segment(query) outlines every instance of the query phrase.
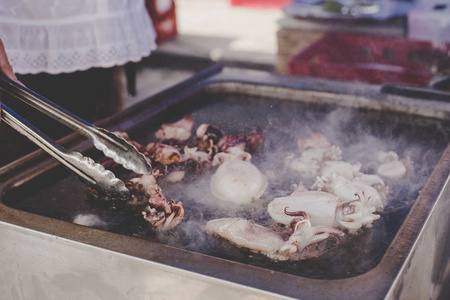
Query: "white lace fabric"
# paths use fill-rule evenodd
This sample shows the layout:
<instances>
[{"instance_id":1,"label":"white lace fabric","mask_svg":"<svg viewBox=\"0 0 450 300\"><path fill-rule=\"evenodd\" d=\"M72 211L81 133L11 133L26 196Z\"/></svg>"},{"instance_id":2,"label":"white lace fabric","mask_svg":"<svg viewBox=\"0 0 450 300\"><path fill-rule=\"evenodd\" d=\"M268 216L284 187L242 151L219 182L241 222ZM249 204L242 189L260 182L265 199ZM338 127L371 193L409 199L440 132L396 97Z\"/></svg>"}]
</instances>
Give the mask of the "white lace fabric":
<instances>
[{"instance_id":1,"label":"white lace fabric","mask_svg":"<svg viewBox=\"0 0 450 300\"><path fill-rule=\"evenodd\" d=\"M106 68L131 62L136 62L149 55L156 47L155 39L156 33L146 9L144 0L0 0L0 37L4 44L10 62L15 73L24 74L34 74L44 72L52 74L65 73L84 70L95 67Z\"/></svg>"}]
</instances>

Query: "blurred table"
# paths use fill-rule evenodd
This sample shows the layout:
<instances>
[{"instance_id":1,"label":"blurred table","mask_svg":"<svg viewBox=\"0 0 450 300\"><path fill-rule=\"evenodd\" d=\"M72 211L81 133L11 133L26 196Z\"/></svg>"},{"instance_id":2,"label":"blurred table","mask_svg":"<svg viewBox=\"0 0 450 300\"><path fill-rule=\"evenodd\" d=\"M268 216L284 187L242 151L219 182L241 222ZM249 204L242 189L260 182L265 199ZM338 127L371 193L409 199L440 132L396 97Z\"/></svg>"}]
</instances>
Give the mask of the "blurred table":
<instances>
[{"instance_id":1,"label":"blurred table","mask_svg":"<svg viewBox=\"0 0 450 300\"><path fill-rule=\"evenodd\" d=\"M276 67L276 71L280 73L287 73L289 59L324 36L324 34L332 32L338 32L391 37L406 38L407 33L406 28L407 21L405 17L394 18L384 21L366 20L347 20L325 19L301 18L286 16L278 21L279 29L277 33L278 47L278 54Z\"/></svg>"}]
</instances>

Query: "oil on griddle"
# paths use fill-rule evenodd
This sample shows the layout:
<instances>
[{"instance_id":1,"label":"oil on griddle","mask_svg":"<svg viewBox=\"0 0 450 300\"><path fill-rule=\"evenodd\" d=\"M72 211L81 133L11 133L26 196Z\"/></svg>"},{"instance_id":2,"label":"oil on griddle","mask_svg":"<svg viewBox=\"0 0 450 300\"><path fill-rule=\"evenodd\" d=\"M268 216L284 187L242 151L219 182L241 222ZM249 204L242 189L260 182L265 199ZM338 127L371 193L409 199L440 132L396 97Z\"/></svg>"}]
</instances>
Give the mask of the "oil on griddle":
<instances>
[{"instance_id":1,"label":"oil on griddle","mask_svg":"<svg viewBox=\"0 0 450 300\"><path fill-rule=\"evenodd\" d=\"M21 200L9 201L7 196L5 202L15 208L70 222L80 215L93 215L92 226L105 230L149 240L200 253L305 277L324 279L346 278L367 272L378 264L438 161L449 141L450 127L446 121L394 112L347 108L336 105L323 105L229 93L202 92L190 97L134 128L129 133L132 139L144 144L155 140L154 133L163 124L177 121L187 114L191 115L195 122L194 130L202 123L217 125L229 134L246 134L256 126L263 128L265 139L264 144L252 154L252 162L262 171L270 171L276 176L269 180L269 185L261 199L248 205L238 206L221 203L210 193L209 183L213 170L202 174L187 174L183 182L171 183L161 181L160 185L168 198L183 202L185 216L180 225L170 231L156 232L143 220L140 212L109 207L91 202L86 193L85 186L71 175L65 173L64 179L56 180L54 175L45 183L21 193ZM227 217L239 217L250 220L264 226L270 226L272 221L267 211L267 204L275 198L289 195L290 186L301 181L308 187L313 183L287 168L285 164L286 154L297 151L297 139L308 137L312 131L321 133L333 144L341 147L343 160L352 163L360 162L364 173L375 173L374 157L378 151L395 151L401 157L410 157L415 167L404 178L385 182L389 187L388 201L379 220L374 221L372 228L362 228L354 235L347 234L336 247L320 257L302 261L274 261L265 256L236 246L224 240L204 233L204 225L208 220ZM122 169L120 176L124 181L135 176Z\"/></svg>"}]
</instances>

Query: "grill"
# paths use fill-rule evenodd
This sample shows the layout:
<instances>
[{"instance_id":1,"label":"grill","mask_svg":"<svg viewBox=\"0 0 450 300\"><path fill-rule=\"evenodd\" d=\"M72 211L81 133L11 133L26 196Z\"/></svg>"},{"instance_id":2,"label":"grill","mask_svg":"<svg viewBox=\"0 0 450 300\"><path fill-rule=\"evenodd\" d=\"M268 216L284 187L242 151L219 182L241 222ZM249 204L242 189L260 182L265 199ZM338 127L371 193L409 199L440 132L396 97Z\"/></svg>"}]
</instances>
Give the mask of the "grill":
<instances>
[{"instance_id":1,"label":"grill","mask_svg":"<svg viewBox=\"0 0 450 300\"><path fill-rule=\"evenodd\" d=\"M203 123L218 125L229 134L244 134L256 126L263 128L267 140L253 155L252 162L262 170L272 170L276 175L261 201L245 207L231 208L213 201L208 188L210 174L191 174L181 183L160 183L166 196L183 202L186 211L184 220L175 230L156 234L134 211L111 207L91 201L82 183L55 163L38 152L21 159L2 169L2 201L0 213L2 241L7 238L17 241L14 247L3 246L7 256L15 257L24 249L17 245L21 241L34 241L38 250L35 259L49 260L40 252L57 252L68 246L68 257L84 252L78 269L67 261L67 273L72 277L90 270L95 273L120 272L117 260L129 273L130 278L109 278L108 288L123 280L136 289L172 296L183 287L188 289L201 284L203 288L199 297L246 295L265 297L334 298L357 299L362 297L377 299L421 294L438 293L438 285L443 276L442 263L445 258L449 205L444 203L449 193L447 182L450 168L448 143L450 135L450 105L442 100L408 98L379 92L379 86L361 85L316 79L284 77L261 72L214 67L99 124L111 130L127 131L133 139L144 144L154 139L154 132L164 123L174 122L187 114L192 115L197 126ZM269 226L270 222L266 208L271 199L288 195L290 185L299 181L299 175L286 171L283 155L295 148L296 140L312 131L322 132L332 143L342 147L344 160L352 162L360 161L370 172L371 158L377 150L393 150L402 155L409 155L414 163L414 171L405 179L390 183L389 202L372 228L365 228L357 235L347 235L338 246L319 258L296 262L277 262L204 233L202 226L211 219L236 215ZM92 228L72 224L75 215L87 213L98 215L103 222ZM89 143L73 134L63 141L95 158ZM162 291L158 280L146 285L142 278L153 278L160 273L176 287L169 291ZM123 170L116 170L118 176L125 180L133 175ZM53 246L42 244L44 240L58 237ZM101 257L94 269L87 264L96 257ZM101 261L104 256L111 256L111 262ZM61 289L55 288L53 280L49 285L58 293ZM136 258L144 269L135 267Z\"/></svg>"}]
</instances>

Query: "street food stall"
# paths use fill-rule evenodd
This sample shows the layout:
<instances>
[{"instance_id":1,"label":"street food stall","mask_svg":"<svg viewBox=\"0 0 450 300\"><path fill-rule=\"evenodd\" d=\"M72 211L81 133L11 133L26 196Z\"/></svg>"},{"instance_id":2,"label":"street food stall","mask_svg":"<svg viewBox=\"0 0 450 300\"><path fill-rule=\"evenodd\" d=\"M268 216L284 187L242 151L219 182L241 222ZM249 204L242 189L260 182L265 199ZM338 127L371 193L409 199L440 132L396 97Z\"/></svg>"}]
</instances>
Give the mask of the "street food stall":
<instances>
[{"instance_id":1,"label":"street food stall","mask_svg":"<svg viewBox=\"0 0 450 300\"><path fill-rule=\"evenodd\" d=\"M186 66L200 62L192 75L106 118L90 123L62 108L34 91L0 75L0 88L2 95L2 130L8 125L16 131L11 134L36 143L35 147L10 144L0 164L0 295L8 299L173 299L318 299L444 299L450 282L450 185L450 95L447 90L448 47L434 47L431 41L410 42L403 27L404 17L377 14L380 24L364 21L364 30L340 33L330 30L319 32L325 18L316 16L317 10L298 10L299 5L317 5L318 1L289 2L283 9L292 16L280 21L277 73L241 67L236 61L216 63L211 60L154 53L152 63L163 68L178 61ZM172 24L158 30L170 29L158 42L170 41L183 30L174 22L175 8L149 1L146 8L154 11L154 22ZM338 8L343 22L335 28L348 29L361 20L349 20L344 6L326 3L326 18ZM42 112L54 121L32 125L23 117L19 103L31 107L39 121ZM60 122L74 132L51 138L40 129ZM369 28L390 28L386 36L362 34ZM253 5L262 1L231 1L234 6ZM133 66L131 77L139 79L139 63ZM366 3L362 11L368 12L375 8Z\"/></svg>"}]
</instances>

